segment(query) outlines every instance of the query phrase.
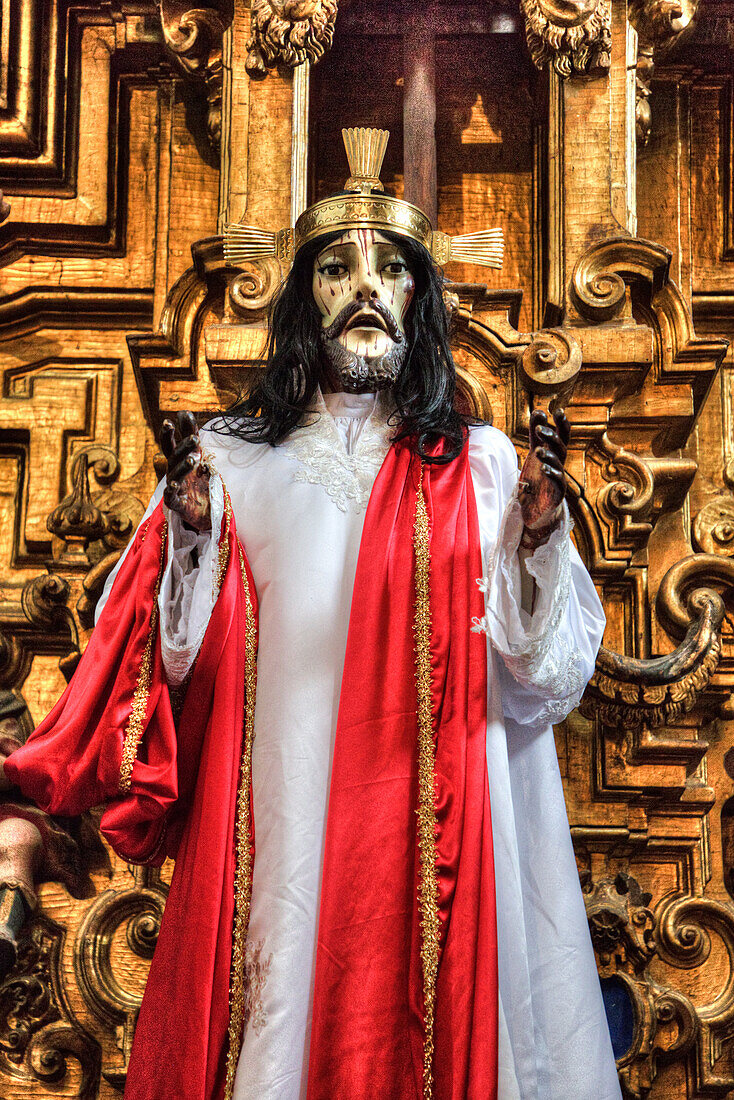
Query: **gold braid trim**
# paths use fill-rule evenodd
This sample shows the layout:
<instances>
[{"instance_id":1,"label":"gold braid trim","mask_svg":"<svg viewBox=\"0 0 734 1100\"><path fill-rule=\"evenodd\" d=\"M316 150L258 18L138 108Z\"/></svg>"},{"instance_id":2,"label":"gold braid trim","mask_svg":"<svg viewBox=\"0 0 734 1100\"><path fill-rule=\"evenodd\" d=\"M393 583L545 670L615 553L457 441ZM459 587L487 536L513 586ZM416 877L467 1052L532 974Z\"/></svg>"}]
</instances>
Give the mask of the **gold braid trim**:
<instances>
[{"instance_id":1,"label":"gold braid trim","mask_svg":"<svg viewBox=\"0 0 734 1100\"><path fill-rule=\"evenodd\" d=\"M217 571L217 590L221 591L229 560L229 534L232 512L230 497L224 485L223 486L225 525L225 532L219 544Z\"/></svg>"},{"instance_id":2,"label":"gold braid trim","mask_svg":"<svg viewBox=\"0 0 734 1100\"><path fill-rule=\"evenodd\" d=\"M436 862L435 759L434 732L431 705L431 669L430 654L431 620L429 577L430 569L430 526L423 490L423 464L421 464L419 487L417 493L414 532L415 572L415 592L414 639L418 732L418 841L420 864L419 900L424 1001L424 1053L423 1092L424 1100L431 1100L433 1093L434 1022L439 950L438 881Z\"/></svg>"},{"instance_id":3,"label":"gold braid trim","mask_svg":"<svg viewBox=\"0 0 734 1100\"><path fill-rule=\"evenodd\" d=\"M239 560L245 596L246 614L245 645L245 704L243 748L236 808L235 831L235 870L234 885L235 907L229 1001L230 1009L227 1062L224 1100L232 1100L235 1075L239 1057L246 1015L245 963L246 943L250 911L253 856L250 823L250 798L256 683L257 630L242 546L238 543Z\"/></svg>"},{"instance_id":4,"label":"gold braid trim","mask_svg":"<svg viewBox=\"0 0 734 1100\"><path fill-rule=\"evenodd\" d=\"M129 793L131 786L133 769L142 737L147 708L151 682L153 653L159 617L158 600L163 571L168 529L168 523L164 521L161 534L160 564L154 591L153 604L148 635L146 641L132 703L130 716L124 737L118 788L121 793ZM147 525L141 540L145 538L148 529Z\"/></svg>"}]
</instances>

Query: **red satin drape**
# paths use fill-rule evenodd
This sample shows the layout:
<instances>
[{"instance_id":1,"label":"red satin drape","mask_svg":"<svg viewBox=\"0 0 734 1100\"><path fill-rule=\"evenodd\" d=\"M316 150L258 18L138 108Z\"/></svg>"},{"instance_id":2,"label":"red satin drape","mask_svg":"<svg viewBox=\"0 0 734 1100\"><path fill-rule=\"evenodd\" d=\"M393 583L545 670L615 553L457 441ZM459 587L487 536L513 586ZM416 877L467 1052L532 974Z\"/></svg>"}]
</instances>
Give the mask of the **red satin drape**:
<instances>
[{"instance_id":1,"label":"red satin drape","mask_svg":"<svg viewBox=\"0 0 734 1100\"><path fill-rule=\"evenodd\" d=\"M152 672L143 737L134 767L130 793L121 796L118 789L123 741L150 624L161 557L164 521L160 505L134 540L85 653L62 699L28 739L5 763L7 776L46 811L71 816L106 800L101 829L113 848L129 861L161 863L167 854L176 856L175 869L136 1031L124 1094L131 1100L218 1100L223 1095L227 1041L234 910L234 825L243 736L246 606L234 524L226 521L222 536L229 544L229 560L222 586L175 728L158 643L154 646Z\"/></svg>"},{"instance_id":2,"label":"red satin drape","mask_svg":"<svg viewBox=\"0 0 734 1100\"><path fill-rule=\"evenodd\" d=\"M356 574L331 779L320 912L308 1089L308 1100L366 1099L412 1100L423 1096L424 1035L416 826L418 751L413 626L416 586L413 535L420 464L404 445L391 448L374 487L367 513ZM482 574L478 521L466 450L448 465L426 465L421 476L430 522L431 686L435 737L436 833L441 952L437 986L433 1096L438 1100L489 1100L496 1095L498 1002L494 871L486 760L486 640L468 630L473 615L483 615L482 597L474 581Z\"/></svg>"}]
</instances>

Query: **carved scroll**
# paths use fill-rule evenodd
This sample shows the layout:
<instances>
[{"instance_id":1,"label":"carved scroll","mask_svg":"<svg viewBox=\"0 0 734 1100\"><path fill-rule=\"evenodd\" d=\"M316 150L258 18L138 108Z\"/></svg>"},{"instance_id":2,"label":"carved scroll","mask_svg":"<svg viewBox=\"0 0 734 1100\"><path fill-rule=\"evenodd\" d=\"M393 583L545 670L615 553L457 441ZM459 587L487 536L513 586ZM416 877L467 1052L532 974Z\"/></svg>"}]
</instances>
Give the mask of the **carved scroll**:
<instances>
[{"instance_id":1,"label":"carved scroll","mask_svg":"<svg viewBox=\"0 0 734 1100\"><path fill-rule=\"evenodd\" d=\"M724 616L724 602L717 593L704 589L691 594L689 605L693 619L681 644L670 654L647 660L635 659L615 652L602 646L597 657L596 667L581 704L581 712L588 717L598 716L606 725L627 729L658 726L671 721L692 708L698 696L707 686L718 664L721 653L720 631Z\"/></svg>"},{"instance_id":2,"label":"carved scroll","mask_svg":"<svg viewBox=\"0 0 734 1100\"><path fill-rule=\"evenodd\" d=\"M570 395L581 368L582 356L580 347L570 332L559 329L547 329L534 334L531 342L523 353L521 361L521 376L526 389L533 394L552 397L555 404L564 405Z\"/></svg>"},{"instance_id":3,"label":"carved scroll","mask_svg":"<svg viewBox=\"0 0 734 1100\"><path fill-rule=\"evenodd\" d=\"M162 0L160 7L162 28L166 46L176 60L181 71L188 77L201 83L206 91L207 105L207 131L212 145L218 150L221 139L223 71L222 60L222 43L225 26L221 13L213 8L195 8L181 12L180 7L174 0Z\"/></svg>"},{"instance_id":4,"label":"carved scroll","mask_svg":"<svg viewBox=\"0 0 734 1100\"><path fill-rule=\"evenodd\" d=\"M608 69L610 65L611 37L611 8L608 0L521 0L521 6L525 17L528 46L534 63L540 69L550 64L561 76L587 73L596 69Z\"/></svg>"}]
</instances>

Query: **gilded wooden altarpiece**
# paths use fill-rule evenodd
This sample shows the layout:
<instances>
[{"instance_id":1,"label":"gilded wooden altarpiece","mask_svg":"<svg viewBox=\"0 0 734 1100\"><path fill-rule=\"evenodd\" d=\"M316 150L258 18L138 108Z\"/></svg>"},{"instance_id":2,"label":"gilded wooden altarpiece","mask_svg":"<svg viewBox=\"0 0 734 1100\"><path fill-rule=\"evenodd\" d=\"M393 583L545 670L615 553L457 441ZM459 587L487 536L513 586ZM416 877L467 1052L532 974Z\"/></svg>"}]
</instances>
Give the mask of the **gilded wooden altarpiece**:
<instances>
[{"instance_id":1,"label":"gilded wooden altarpiece","mask_svg":"<svg viewBox=\"0 0 734 1100\"><path fill-rule=\"evenodd\" d=\"M734 333L734 6L726 0L491 0L376 3L372 0L222 0L194 9L183 0L0 0L0 731L0 737L20 742L58 698L90 636L95 603L162 470L155 436L164 415L190 408L202 419L229 402L260 368L269 303L283 273L275 259L239 269L225 267L221 233L230 220L280 229L313 200L336 189L346 173L334 155L341 125L377 125L393 132L382 179L393 193L434 206L441 230L455 234L501 222L507 235L507 261L501 273L449 265L447 292L463 403L507 431L522 451L531 404L561 400L573 424L569 465L574 537L604 600L609 627L582 706L555 733L597 962L615 1019L623 1093L634 1100L685 1100L734 1096L734 398L730 341ZM0 819L0 1098L119 1097L170 873L124 865L99 839L95 818L52 824L53 843L35 862L36 911L19 899L17 871L25 858L7 804Z\"/></svg>"}]
</instances>

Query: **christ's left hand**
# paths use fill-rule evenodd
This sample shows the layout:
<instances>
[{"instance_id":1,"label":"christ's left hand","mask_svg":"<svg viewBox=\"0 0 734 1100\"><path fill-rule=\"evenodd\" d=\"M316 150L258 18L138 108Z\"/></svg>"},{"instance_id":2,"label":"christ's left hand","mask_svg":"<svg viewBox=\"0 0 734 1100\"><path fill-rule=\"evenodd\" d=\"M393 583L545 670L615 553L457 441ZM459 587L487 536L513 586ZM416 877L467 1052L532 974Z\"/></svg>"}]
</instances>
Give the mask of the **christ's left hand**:
<instances>
[{"instance_id":1,"label":"christ's left hand","mask_svg":"<svg viewBox=\"0 0 734 1100\"><path fill-rule=\"evenodd\" d=\"M545 412L538 410L531 412L529 434L530 452L521 470L519 497L525 527L520 547L532 550L546 542L562 518L562 504L566 491L566 481L564 469L570 432L570 426L564 411L558 408L553 414L555 426L550 425Z\"/></svg>"}]
</instances>

